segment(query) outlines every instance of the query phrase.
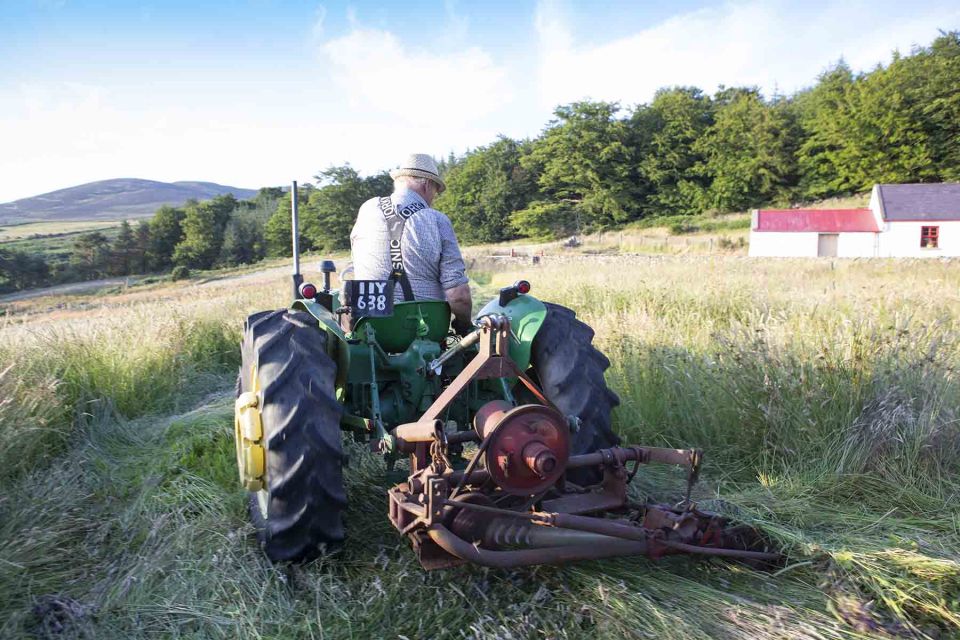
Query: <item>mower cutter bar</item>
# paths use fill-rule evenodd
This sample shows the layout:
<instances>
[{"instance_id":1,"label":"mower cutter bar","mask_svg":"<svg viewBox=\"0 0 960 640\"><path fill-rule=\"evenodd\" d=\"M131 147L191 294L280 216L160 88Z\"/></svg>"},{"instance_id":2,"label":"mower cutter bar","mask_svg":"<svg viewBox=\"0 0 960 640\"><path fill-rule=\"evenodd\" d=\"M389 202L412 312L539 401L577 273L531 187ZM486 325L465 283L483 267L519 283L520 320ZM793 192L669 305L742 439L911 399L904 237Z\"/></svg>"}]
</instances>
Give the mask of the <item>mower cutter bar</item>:
<instances>
[{"instance_id":1,"label":"mower cutter bar","mask_svg":"<svg viewBox=\"0 0 960 640\"><path fill-rule=\"evenodd\" d=\"M672 554L691 554L723 557L770 564L780 559L780 554L767 551L760 536L749 527L733 526L725 517L701 511L688 502L675 507L661 504L631 505L627 501L626 486L631 474L623 463L662 461L671 464L686 463L693 478L701 460L700 451L634 447L609 449L569 458L568 468L601 467L603 480L589 488L561 482L535 501L550 511L532 510L515 498L513 506L501 507L493 500L510 505L510 497L491 489L490 474L481 469L467 475L447 469L440 473L428 467L389 491L391 521L401 533L409 536L425 569L443 568L469 562L491 567L508 568L534 564L554 564L611 557L641 555L655 559ZM454 487L466 485L464 492L454 496Z\"/></svg>"},{"instance_id":2,"label":"mower cutter bar","mask_svg":"<svg viewBox=\"0 0 960 640\"><path fill-rule=\"evenodd\" d=\"M606 540L597 539L575 545L560 545L545 547L510 550L493 550L485 549L458 536L439 523L426 531L429 539L449 554L461 560L493 568L513 568L537 564L561 564L570 562L639 555L658 558L669 553L684 553L723 557L762 562L775 562L781 558L780 554L774 553L701 546L661 539L631 540L606 536Z\"/></svg>"},{"instance_id":3,"label":"mower cutter bar","mask_svg":"<svg viewBox=\"0 0 960 640\"><path fill-rule=\"evenodd\" d=\"M410 538L424 568L435 569L471 562L492 567L513 567L531 564L548 564L631 555L654 557L682 553L728 557L757 562L773 562L781 556L769 552L757 532L748 527L732 525L726 518L698 510L690 499L692 486L697 481L703 457L700 449L674 449L636 446L616 447L571 456L571 426L577 419L562 414L509 356L510 319L502 315L479 318L478 329L463 342L479 343L479 352L414 423L399 425L390 432L397 449L411 455L411 473L406 481L389 489L389 518L398 531ZM488 401L475 411L472 430L447 435L442 418L451 402L475 380L513 378L525 386L539 403L517 405L509 398ZM677 506L656 504L634 505L628 502L627 487L642 463L678 465L687 468L686 498ZM463 471L454 471L447 455L450 443L479 441L476 453ZM589 478L592 484L576 485L571 478Z\"/></svg>"}]
</instances>

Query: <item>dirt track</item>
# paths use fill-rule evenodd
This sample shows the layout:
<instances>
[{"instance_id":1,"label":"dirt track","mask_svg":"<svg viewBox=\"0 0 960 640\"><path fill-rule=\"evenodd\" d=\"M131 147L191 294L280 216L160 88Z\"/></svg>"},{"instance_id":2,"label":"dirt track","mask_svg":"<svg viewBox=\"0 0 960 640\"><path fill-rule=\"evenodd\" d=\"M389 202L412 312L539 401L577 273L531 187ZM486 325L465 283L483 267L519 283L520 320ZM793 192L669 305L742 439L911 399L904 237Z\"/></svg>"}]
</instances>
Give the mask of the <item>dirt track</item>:
<instances>
[{"instance_id":1,"label":"dirt track","mask_svg":"<svg viewBox=\"0 0 960 640\"><path fill-rule=\"evenodd\" d=\"M128 276L73 283L37 289L32 289L11 294L0 296L0 304L12 302L50 295L78 294L94 291L106 287L135 284L140 277Z\"/></svg>"},{"instance_id":2,"label":"dirt track","mask_svg":"<svg viewBox=\"0 0 960 640\"><path fill-rule=\"evenodd\" d=\"M49 287L27 290L0 296L0 304L9 303L46 296L71 295L91 293L103 288L121 286L131 286L143 280L145 276L125 276L66 284ZM290 266L282 266L263 269L246 273L217 275L202 279L189 284L200 287L215 286L222 285L224 281L240 281L268 279L289 273Z\"/></svg>"}]
</instances>

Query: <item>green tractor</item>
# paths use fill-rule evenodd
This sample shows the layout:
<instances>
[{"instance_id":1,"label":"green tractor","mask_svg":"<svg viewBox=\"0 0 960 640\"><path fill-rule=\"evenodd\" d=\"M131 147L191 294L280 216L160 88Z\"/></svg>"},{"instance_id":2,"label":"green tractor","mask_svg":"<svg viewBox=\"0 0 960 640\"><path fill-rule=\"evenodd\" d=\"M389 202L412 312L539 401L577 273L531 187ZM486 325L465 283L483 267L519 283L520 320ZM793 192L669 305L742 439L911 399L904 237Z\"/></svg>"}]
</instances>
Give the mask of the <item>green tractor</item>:
<instances>
[{"instance_id":1,"label":"green tractor","mask_svg":"<svg viewBox=\"0 0 960 640\"><path fill-rule=\"evenodd\" d=\"M401 458L409 458L406 479L385 491L387 515L401 534L409 538L423 566L430 570L469 562L500 567L638 554L654 557L670 553L697 553L770 561L776 558L750 530L698 509L689 499L689 487L696 479L702 458L700 450L621 446L611 427L611 412L620 403L603 378L610 361L592 345L594 332L567 308L534 298L525 279L504 288L477 313L473 332L461 337L450 329L451 311L445 301L393 302L392 281L345 280L341 291L329 287L334 263L324 261L322 289L301 281L295 246L294 282L297 295L290 308L251 314L245 324L234 423L240 481L250 493L250 513L266 555L275 562L307 559L344 541L348 498L344 488L342 434L348 434L385 456L389 469ZM654 462L681 465L688 470L687 499L678 505L637 504L626 490L639 465Z\"/></svg>"}]
</instances>

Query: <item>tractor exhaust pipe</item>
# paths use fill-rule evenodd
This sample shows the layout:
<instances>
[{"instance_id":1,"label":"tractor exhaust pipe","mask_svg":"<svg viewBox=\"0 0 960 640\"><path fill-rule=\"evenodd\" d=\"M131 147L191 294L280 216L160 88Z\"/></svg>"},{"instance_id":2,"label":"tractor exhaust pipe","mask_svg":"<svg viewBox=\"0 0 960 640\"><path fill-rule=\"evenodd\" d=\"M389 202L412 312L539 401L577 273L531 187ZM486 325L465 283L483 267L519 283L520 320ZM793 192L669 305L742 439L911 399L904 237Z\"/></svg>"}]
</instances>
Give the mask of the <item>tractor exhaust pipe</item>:
<instances>
[{"instance_id":1,"label":"tractor exhaust pipe","mask_svg":"<svg viewBox=\"0 0 960 640\"><path fill-rule=\"evenodd\" d=\"M293 284L293 299L295 300L301 297L300 292L300 286L303 282L303 277L300 271L300 265L298 223L298 193L297 182L293 180L291 192L291 215L293 270L292 276Z\"/></svg>"}]
</instances>

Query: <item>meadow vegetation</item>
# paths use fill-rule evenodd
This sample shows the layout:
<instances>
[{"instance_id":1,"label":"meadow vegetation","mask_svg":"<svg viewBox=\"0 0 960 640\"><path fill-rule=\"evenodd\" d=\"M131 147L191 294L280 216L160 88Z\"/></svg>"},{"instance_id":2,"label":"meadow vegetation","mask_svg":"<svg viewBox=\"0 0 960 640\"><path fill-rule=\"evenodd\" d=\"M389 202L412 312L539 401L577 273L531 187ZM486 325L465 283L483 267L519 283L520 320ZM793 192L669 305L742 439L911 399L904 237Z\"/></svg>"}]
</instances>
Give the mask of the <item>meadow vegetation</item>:
<instances>
[{"instance_id":1,"label":"meadow vegetation","mask_svg":"<svg viewBox=\"0 0 960 640\"><path fill-rule=\"evenodd\" d=\"M613 362L607 379L623 400L614 414L616 429L627 443L703 447L708 462L696 497L704 506L759 525L789 556L782 568L766 572L722 561L623 559L507 572L471 567L426 574L386 520L384 464L358 446L350 447L348 541L339 553L303 566L270 566L257 547L236 477L232 439L232 397L242 319L252 311L286 305L289 279L276 275L137 287L98 299L30 300L8 306L0 331L0 636L299 638L615 638L619 637L750 638L950 637L960 634L960 272L956 263L933 261L762 261L735 256L604 256L474 273L478 299L522 275L533 281L535 295L573 307L597 332L596 342ZM683 487L679 471L642 471L633 490L675 500Z\"/></svg>"},{"instance_id":2,"label":"meadow vegetation","mask_svg":"<svg viewBox=\"0 0 960 640\"><path fill-rule=\"evenodd\" d=\"M29 238L35 239L54 236L59 236L87 231L102 230L117 226L117 222L111 221L89 220L82 220L78 221L50 221L15 224L7 224L0 226L0 243Z\"/></svg>"}]
</instances>

